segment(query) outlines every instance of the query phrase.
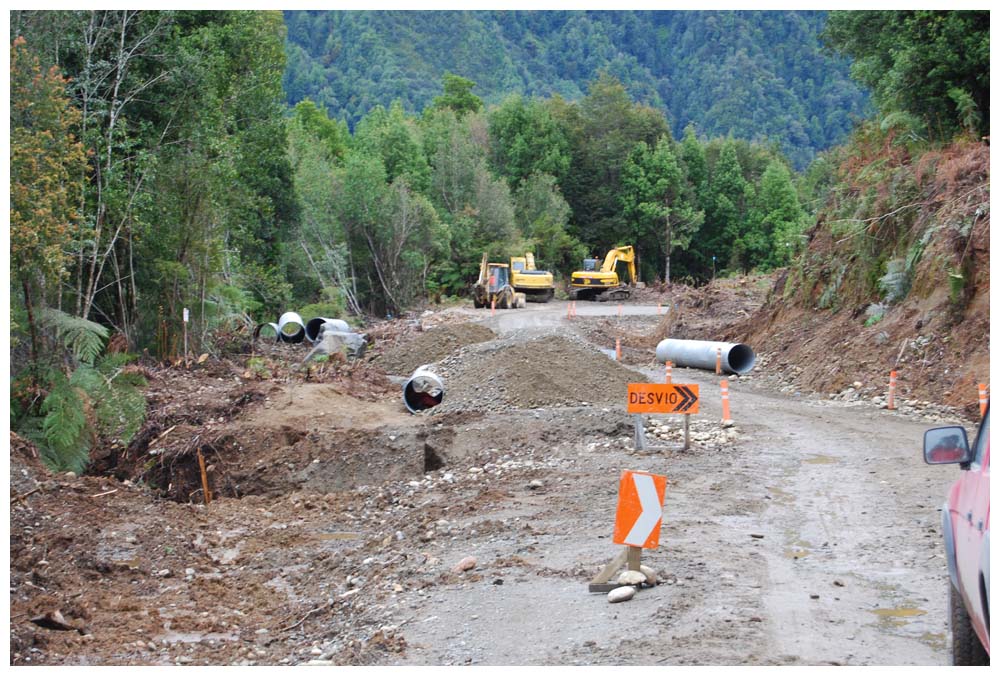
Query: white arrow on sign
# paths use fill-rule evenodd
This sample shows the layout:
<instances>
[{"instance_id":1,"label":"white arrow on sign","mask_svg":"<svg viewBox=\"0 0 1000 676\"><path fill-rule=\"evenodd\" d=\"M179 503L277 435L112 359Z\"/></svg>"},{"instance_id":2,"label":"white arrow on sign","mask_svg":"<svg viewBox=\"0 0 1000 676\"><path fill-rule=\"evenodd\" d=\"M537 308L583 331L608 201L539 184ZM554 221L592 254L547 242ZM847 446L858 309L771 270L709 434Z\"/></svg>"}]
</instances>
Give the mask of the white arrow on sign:
<instances>
[{"instance_id":1,"label":"white arrow on sign","mask_svg":"<svg viewBox=\"0 0 1000 676\"><path fill-rule=\"evenodd\" d=\"M624 540L625 544L640 547L644 544L662 518L662 508L652 476L639 474L633 474L633 478L642 509L640 515Z\"/></svg>"}]
</instances>

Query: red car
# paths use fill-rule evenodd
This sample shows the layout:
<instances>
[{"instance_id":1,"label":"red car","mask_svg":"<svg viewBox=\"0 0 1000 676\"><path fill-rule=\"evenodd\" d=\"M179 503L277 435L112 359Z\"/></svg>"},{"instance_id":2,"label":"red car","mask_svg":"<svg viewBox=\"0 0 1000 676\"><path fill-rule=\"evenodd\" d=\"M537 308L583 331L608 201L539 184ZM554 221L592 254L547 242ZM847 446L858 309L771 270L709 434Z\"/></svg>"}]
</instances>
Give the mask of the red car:
<instances>
[{"instance_id":1,"label":"red car","mask_svg":"<svg viewBox=\"0 0 1000 676\"><path fill-rule=\"evenodd\" d=\"M928 430L924 438L924 458L928 464L958 464L963 472L951 489L942 510L942 526L950 581L949 590L952 642L952 662L956 665L989 665L989 519L990 503L989 480L990 453L989 432L989 412L987 408L974 445L970 448L965 430L961 427L945 427Z\"/></svg>"}]
</instances>

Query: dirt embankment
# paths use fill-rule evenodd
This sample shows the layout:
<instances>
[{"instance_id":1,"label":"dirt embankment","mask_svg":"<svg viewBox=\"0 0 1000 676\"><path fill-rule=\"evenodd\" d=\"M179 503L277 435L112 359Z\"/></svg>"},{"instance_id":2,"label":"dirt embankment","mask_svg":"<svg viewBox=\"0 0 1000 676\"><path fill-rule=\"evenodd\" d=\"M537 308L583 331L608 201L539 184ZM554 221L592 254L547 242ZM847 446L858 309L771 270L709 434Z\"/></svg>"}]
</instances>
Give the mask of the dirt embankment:
<instances>
[{"instance_id":1,"label":"dirt embankment","mask_svg":"<svg viewBox=\"0 0 1000 676\"><path fill-rule=\"evenodd\" d=\"M727 338L747 341L759 352L770 354L769 364L805 391L840 392L860 381L860 392L870 397L886 392L890 370L897 370L900 396L961 408L972 418L978 417L977 384L989 382L989 257L990 253L989 174L989 148L984 144L959 144L924 156L915 164L901 159L884 183L871 188L879 196L868 209L887 212L863 220L820 221L810 233L809 247L797 264L776 276L766 302L754 315L726 330ZM893 210L889 201L894 185L889 181L913 186L918 199ZM846 286L866 269L880 280L873 292L858 284ZM900 301L887 301L890 287L906 294ZM865 239L873 242L867 254L858 241ZM845 196L841 209L851 207Z\"/></svg>"}]
</instances>

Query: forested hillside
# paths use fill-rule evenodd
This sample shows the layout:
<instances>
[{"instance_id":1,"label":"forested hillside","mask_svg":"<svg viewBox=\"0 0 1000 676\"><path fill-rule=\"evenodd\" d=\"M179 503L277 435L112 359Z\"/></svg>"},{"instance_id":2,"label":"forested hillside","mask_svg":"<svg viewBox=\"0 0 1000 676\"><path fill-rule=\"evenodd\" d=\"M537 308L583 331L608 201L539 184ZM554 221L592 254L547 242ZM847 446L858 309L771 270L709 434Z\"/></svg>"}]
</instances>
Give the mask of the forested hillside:
<instances>
[{"instance_id":1,"label":"forested hillside","mask_svg":"<svg viewBox=\"0 0 1000 676\"><path fill-rule=\"evenodd\" d=\"M141 374L127 365L136 353L175 358L186 342L198 353L223 350L229 339L287 310L364 322L449 296L466 297L484 251L496 260L530 251L561 285L583 258L622 244L636 247L640 279L648 283L704 282L714 277L789 268L775 303L875 324L898 316L908 294L950 289L940 331L980 316L988 225L989 42L989 12L836 12L822 36L843 62L815 52L822 15L787 13L418 13L404 18L394 13L289 13L291 32L328 56L328 63L285 69L306 53L291 44L281 12L79 10L11 12L11 258L12 426L34 439L64 467L79 467L95 438L128 439L142 419ZM878 113L799 172L768 129L796 130L786 116L807 100L777 84L809 81L818 127L805 125L800 161L841 134L861 99L842 77L848 58L852 75L871 89ZM427 79L430 52L483 66L481 82L449 72ZM349 103L350 125L328 111L341 98ZM292 107L306 81L328 83ZM671 55L674 44L689 46L689 68ZM699 76L696 53L720 59ZM763 105L757 118L742 105ZM688 86L679 104L667 99Z\"/></svg>"},{"instance_id":2,"label":"forested hillside","mask_svg":"<svg viewBox=\"0 0 1000 676\"><path fill-rule=\"evenodd\" d=\"M438 92L440 79L448 71L476 81L475 93L488 104L498 103L511 93L578 100L586 94L589 83L605 71L623 83L632 99L663 111L676 138L690 123L705 137L731 135L742 140L776 142L799 170L821 150L840 142L866 110L866 95L848 76L848 61L823 51L818 36L826 20L826 12L567 11L353 12L287 11L288 65L284 81L288 102L293 105L308 96L336 119L344 119L353 127L373 106L399 99L407 112L420 112Z\"/></svg>"}]
</instances>

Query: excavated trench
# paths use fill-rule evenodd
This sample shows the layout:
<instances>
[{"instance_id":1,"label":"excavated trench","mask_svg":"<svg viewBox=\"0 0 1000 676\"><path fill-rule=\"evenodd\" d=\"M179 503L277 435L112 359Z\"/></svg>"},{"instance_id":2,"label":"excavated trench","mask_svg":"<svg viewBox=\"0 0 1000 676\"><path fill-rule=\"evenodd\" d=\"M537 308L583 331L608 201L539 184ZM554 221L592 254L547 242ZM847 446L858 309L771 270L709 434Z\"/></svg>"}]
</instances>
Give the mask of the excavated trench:
<instances>
[{"instance_id":1,"label":"excavated trench","mask_svg":"<svg viewBox=\"0 0 1000 676\"><path fill-rule=\"evenodd\" d=\"M347 429L304 431L287 427L280 429L243 428L237 432L227 432L177 453L148 462L140 478L159 491L161 497L178 502L202 502L204 498L199 451L204 459L207 480L212 498L274 497L301 490L321 494L348 491L360 486L421 477L425 473L448 465L450 447L455 435L451 428L436 426L384 429L374 434L366 430Z\"/></svg>"}]
</instances>

